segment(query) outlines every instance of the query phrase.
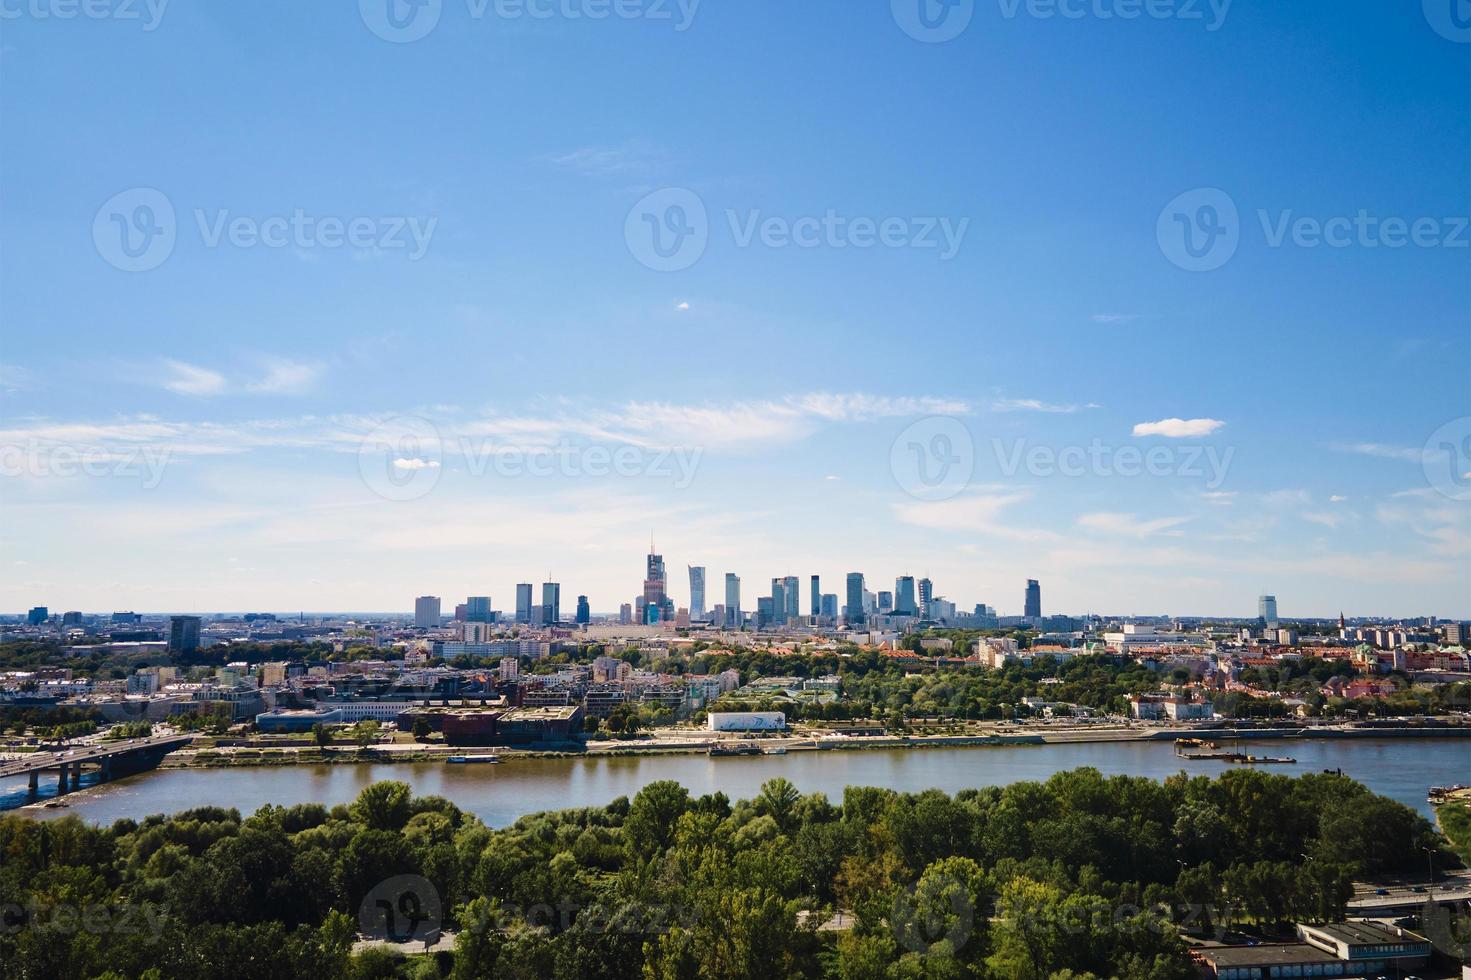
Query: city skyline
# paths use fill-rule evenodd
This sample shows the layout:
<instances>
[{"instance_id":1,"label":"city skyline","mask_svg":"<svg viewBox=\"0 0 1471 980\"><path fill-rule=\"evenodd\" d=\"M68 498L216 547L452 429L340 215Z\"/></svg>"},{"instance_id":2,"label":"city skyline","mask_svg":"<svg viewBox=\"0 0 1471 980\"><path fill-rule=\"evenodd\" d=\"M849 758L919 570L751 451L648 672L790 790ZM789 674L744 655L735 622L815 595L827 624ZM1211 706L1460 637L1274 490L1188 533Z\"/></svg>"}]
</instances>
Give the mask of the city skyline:
<instances>
[{"instance_id":1,"label":"city skyline","mask_svg":"<svg viewBox=\"0 0 1471 980\"><path fill-rule=\"evenodd\" d=\"M923 569L952 596L1012 602L1016 577L1039 577L1059 608L1243 610L1262 589L1290 592L1301 611L1464 614L1471 589L1471 419L1463 381L1471 353L1465 277L1465 46L1447 40L1416 5L1361 4L1341 18L1298 4L1235 5L1216 31L1186 19L1075 22L977 9L970 29L941 45L916 41L882 4L849 11L789 4L779 33L757 12L705 4L687 31L612 21L446 22L414 44L382 40L353 8L274 3L270 17L173 4L157 30L20 17L6 21L7 124L28 137L7 159L0 463L5 489L0 606L393 608L418 589L493 592L549 566L603 605L632 594L626 564L656 524L670 560L743 571L750 597L775 575L820 573L837 587L850 569ZM218 229L292 219L401 227L408 247L332 247L316 238L277 248ZM665 268L643 240L653 201L704 215L701 253L686 268ZM175 215L170 253L139 271L105 234L166 206ZM1230 246L1206 269L1167 235L1203 215L1231 216ZM493 127L465 67L491 65L519 94ZM605 84L633 62L681 85L645 100ZM1231 78L1232 98L1218 103L1172 78ZM911 228L901 247L862 246L861 226ZM156 114L179 100L176 54L199 66L189 105ZM1434 240L1393 242L1392 227L1426 223ZM474 125L425 126L424 91L448 118ZM272 85L242 89L234 78L267 64ZM819 105L799 97L814 75L830 80ZM119 167L92 166L100 132ZM760 71L735 55L763 51Z\"/></svg>"}]
</instances>

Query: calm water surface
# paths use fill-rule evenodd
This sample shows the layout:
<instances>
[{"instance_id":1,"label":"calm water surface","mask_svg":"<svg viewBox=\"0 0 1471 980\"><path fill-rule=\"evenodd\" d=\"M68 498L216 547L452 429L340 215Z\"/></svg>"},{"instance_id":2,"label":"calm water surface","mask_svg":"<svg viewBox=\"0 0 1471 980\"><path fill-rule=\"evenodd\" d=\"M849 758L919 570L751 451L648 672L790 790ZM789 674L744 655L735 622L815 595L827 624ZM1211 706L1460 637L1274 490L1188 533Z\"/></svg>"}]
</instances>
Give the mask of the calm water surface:
<instances>
[{"instance_id":1,"label":"calm water surface","mask_svg":"<svg viewBox=\"0 0 1471 980\"><path fill-rule=\"evenodd\" d=\"M204 805L235 807L246 815L265 804L346 803L374 780L397 779L410 783L418 795L443 795L492 826L506 826L527 813L573 807L600 806L660 779L676 779L697 795L721 790L734 800L753 796L765 780L783 775L805 792L822 792L838 803L847 785L876 785L907 792L935 788L948 791L1044 779L1056 772L1091 765L1107 775L1126 774L1162 779L1177 772L1214 775L1234 766L1221 762L1180 760L1167 741L966 748L797 752L781 756L715 758L693 755L521 760L490 765L398 764L159 770L68 795L69 808L26 810L35 817L53 818L73 813L99 824ZM1430 815L1426 797L1429 786L1471 781L1471 742L1460 740L1385 739L1348 741L1235 743L1251 754L1295 757L1298 764L1261 767L1287 776L1338 768L1375 791ZM23 800L24 780L0 785L0 807Z\"/></svg>"}]
</instances>

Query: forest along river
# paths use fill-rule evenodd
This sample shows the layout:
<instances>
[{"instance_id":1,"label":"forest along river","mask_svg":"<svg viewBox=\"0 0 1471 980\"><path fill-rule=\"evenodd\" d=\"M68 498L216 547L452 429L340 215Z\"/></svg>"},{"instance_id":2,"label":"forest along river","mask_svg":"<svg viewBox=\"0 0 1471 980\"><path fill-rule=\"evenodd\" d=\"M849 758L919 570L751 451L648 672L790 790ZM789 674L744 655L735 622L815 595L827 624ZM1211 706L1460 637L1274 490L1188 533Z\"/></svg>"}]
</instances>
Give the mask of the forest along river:
<instances>
[{"instance_id":1,"label":"forest along river","mask_svg":"<svg viewBox=\"0 0 1471 980\"><path fill-rule=\"evenodd\" d=\"M962 789L1045 779L1055 772L1091 765L1107 775L1124 774L1162 779L1179 772L1215 776L1237 765L1219 761L1190 761L1177 758L1169 741L1125 743L1113 742L967 748L805 751L773 756L711 758L699 755L666 755L509 759L499 765L357 764L161 770L78 791L66 797L67 807L25 809L25 813L45 820L74 813L96 824L207 805L235 807L245 816L265 804L347 803L373 781L395 779L409 783L417 795L444 795L494 828L509 825L522 815L547 810L605 805L656 780L675 779L697 795L723 790L732 800L754 796L763 781L783 775L804 792L821 792L838 804L847 785L870 785L914 792L936 787L952 794ZM1340 769L1372 790L1431 816L1426 797L1430 786L1471 782L1471 744L1461 739L1356 739L1352 740L1232 742L1246 754L1294 757L1297 763L1259 766L1272 774L1297 775ZM0 808L24 803L25 780L0 784Z\"/></svg>"}]
</instances>

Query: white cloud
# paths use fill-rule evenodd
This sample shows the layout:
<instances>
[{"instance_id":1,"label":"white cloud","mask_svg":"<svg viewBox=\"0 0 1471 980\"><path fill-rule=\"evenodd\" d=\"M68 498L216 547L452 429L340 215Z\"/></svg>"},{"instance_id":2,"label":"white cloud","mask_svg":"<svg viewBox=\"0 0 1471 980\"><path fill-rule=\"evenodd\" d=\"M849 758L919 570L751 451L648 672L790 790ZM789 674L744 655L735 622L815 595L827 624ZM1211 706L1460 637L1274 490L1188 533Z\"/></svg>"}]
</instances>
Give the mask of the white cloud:
<instances>
[{"instance_id":1,"label":"white cloud","mask_svg":"<svg viewBox=\"0 0 1471 980\"><path fill-rule=\"evenodd\" d=\"M394 458L393 463L394 469L409 471L438 468L442 464L437 460L431 460L414 457L408 458Z\"/></svg>"},{"instance_id":2,"label":"white cloud","mask_svg":"<svg viewBox=\"0 0 1471 980\"><path fill-rule=\"evenodd\" d=\"M992 411L999 412L1011 412L1030 411L1054 414L1070 414L1078 411L1080 407L1076 404L1050 403L1035 399L1023 399L1001 398L993 402L991 406ZM1087 408L1095 408L1098 406L1090 404Z\"/></svg>"},{"instance_id":3,"label":"white cloud","mask_svg":"<svg viewBox=\"0 0 1471 980\"><path fill-rule=\"evenodd\" d=\"M1223 421L1208 418L1182 419L1173 417L1151 422L1144 422L1133 425L1133 435L1137 437L1155 435L1170 438L1179 438L1198 437L1210 435L1225 425Z\"/></svg>"},{"instance_id":4,"label":"white cloud","mask_svg":"<svg viewBox=\"0 0 1471 980\"><path fill-rule=\"evenodd\" d=\"M246 391L258 394L299 394L308 389L322 373L319 366L283 359L273 359L267 362L264 374L257 380L246 385Z\"/></svg>"},{"instance_id":5,"label":"white cloud","mask_svg":"<svg viewBox=\"0 0 1471 980\"><path fill-rule=\"evenodd\" d=\"M174 375L161 381L163 387L178 394L197 396L207 396L221 393L226 387L224 376L217 372L198 366L175 360L166 360L165 365Z\"/></svg>"},{"instance_id":6,"label":"white cloud","mask_svg":"<svg viewBox=\"0 0 1471 980\"><path fill-rule=\"evenodd\" d=\"M676 306L676 310L683 312L684 311L689 311L691 307L690 303L686 301L681 301Z\"/></svg>"},{"instance_id":7,"label":"white cloud","mask_svg":"<svg viewBox=\"0 0 1471 980\"><path fill-rule=\"evenodd\" d=\"M1141 520L1136 514L1112 512L1097 512L1080 515L1076 523L1083 528L1102 533L1143 538L1162 533L1169 532L1192 519L1187 516L1166 517L1149 520Z\"/></svg>"},{"instance_id":8,"label":"white cloud","mask_svg":"<svg viewBox=\"0 0 1471 980\"><path fill-rule=\"evenodd\" d=\"M666 164L666 153L642 140L631 140L615 146L592 145L541 158L557 167L592 177L614 177L647 176L662 170Z\"/></svg>"},{"instance_id":9,"label":"white cloud","mask_svg":"<svg viewBox=\"0 0 1471 980\"><path fill-rule=\"evenodd\" d=\"M1138 314L1094 314L1091 318L1093 322L1105 324L1111 324L1129 322L1138 319Z\"/></svg>"},{"instance_id":10,"label":"white cloud","mask_svg":"<svg viewBox=\"0 0 1471 980\"><path fill-rule=\"evenodd\" d=\"M1029 499L1030 493L990 489L941 501L916 501L893 504L894 515L901 523L938 530L979 532L1013 540L1050 541L1059 539L1055 532L1026 528L999 520L1002 512L1013 505Z\"/></svg>"},{"instance_id":11,"label":"white cloud","mask_svg":"<svg viewBox=\"0 0 1471 980\"><path fill-rule=\"evenodd\" d=\"M1331 503L1339 503L1347 501L1349 499L1347 496L1339 495L1333 495L1328 498Z\"/></svg>"},{"instance_id":12,"label":"white cloud","mask_svg":"<svg viewBox=\"0 0 1471 980\"><path fill-rule=\"evenodd\" d=\"M1339 443L1331 444L1329 448L1335 451L1419 463L1425 458L1424 450L1420 449L1406 448L1371 442L1345 444Z\"/></svg>"},{"instance_id":13,"label":"white cloud","mask_svg":"<svg viewBox=\"0 0 1471 980\"><path fill-rule=\"evenodd\" d=\"M1201 498L1212 504L1219 506L1231 506L1238 495L1238 491L1207 491L1200 494Z\"/></svg>"}]
</instances>

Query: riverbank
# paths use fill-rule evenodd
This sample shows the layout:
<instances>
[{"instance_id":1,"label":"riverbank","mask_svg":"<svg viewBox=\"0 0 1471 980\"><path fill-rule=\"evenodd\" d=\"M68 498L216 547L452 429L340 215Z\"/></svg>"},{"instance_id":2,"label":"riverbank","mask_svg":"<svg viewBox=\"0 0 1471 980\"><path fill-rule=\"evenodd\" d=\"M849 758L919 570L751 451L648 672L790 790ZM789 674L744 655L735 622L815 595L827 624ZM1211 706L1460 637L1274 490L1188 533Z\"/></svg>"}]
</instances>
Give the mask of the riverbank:
<instances>
[{"instance_id":1,"label":"riverbank","mask_svg":"<svg viewBox=\"0 0 1471 980\"><path fill-rule=\"evenodd\" d=\"M1007 728L991 732L960 734L840 735L816 730L800 730L781 736L742 737L699 731L666 731L635 739L544 743L529 747L496 746L492 751L503 760L649 755L708 755L715 744L735 742L752 753L775 754L829 751L1004 747L1095 743L1172 741L1183 738L1205 738L1213 741L1324 740L1418 738L1471 738L1471 725L1458 725L1238 727L1200 726L1103 726ZM431 743L393 743L360 748L338 747L229 745L180 750L165 758L160 769L311 765L443 763L472 749Z\"/></svg>"}]
</instances>

